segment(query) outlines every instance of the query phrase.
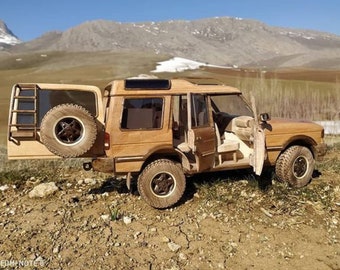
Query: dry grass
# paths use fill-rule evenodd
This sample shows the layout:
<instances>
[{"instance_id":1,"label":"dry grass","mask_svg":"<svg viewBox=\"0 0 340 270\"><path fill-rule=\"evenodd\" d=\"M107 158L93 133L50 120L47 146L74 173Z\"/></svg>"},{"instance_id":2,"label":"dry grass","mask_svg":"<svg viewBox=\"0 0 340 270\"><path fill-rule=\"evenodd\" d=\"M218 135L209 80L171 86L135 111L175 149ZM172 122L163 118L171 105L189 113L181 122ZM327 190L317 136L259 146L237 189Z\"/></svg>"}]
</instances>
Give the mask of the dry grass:
<instances>
[{"instance_id":1,"label":"dry grass","mask_svg":"<svg viewBox=\"0 0 340 270\"><path fill-rule=\"evenodd\" d=\"M339 97L340 87L340 83L338 77L340 78L340 71L334 71L295 70L275 72L235 70L208 68L201 70L184 72L184 75L190 77L213 78L217 81L239 88L248 98L251 93L256 97L258 112L269 112L272 117L278 117L311 120L340 120L340 101Z\"/></svg>"}]
</instances>

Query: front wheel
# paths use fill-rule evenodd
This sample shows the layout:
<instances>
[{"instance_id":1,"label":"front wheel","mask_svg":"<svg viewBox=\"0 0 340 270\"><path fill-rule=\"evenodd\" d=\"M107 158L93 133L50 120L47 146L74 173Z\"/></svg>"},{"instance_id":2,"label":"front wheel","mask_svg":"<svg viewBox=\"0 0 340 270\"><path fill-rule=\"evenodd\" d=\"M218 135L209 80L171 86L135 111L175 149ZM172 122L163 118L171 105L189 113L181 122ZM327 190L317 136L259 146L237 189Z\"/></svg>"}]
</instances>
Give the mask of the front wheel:
<instances>
[{"instance_id":1,"label":"front wheel","mask_svg":"<svg viewBox=\"0 0 340 270\"><path fill-rule=\"evenodd\" d=\"M159 208L159 209L171 207L180 200L183 195L185 190L186 182L185 176L179 164L173 161L165 159L161 159L152 162L147 166L145 168L139 176L137 184L139 193L144 200L150 205L155 208Z\"/></svg>"},{"instance_id":2,"label":"front wheel","mask_svg":"<svg viewBox=\"0 0 340 270\"><path fill-rule=\"evenodd\" d=\"M275 166L275 170L276 174L280 181L284 182L288 182L290 186L299 188L307 185L311 180L315 165L315 161L312 153L307 147L295 145L290 147L281 154L278 159Z\"/></svg>"}]
</instances>

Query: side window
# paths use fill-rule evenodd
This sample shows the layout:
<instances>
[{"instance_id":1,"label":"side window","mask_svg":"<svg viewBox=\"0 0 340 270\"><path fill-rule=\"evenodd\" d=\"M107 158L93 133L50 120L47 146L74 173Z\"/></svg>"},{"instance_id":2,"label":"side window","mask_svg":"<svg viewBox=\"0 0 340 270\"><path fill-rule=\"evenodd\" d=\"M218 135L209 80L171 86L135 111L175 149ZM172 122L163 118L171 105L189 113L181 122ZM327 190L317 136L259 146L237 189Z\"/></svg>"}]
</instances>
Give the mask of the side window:
<instances>
[{"instance_id":1,"label":"side window","mask_svg":"<svg viewBox=\"0 0 340 270\"><path fill-rule=\"evenodd\" d=\"M191 103L192 103L191 107L192 127L196 127L205 126L209 125L208 116L207 100L206 96L199 94L193 94Z\"/></svg>"},{"instance_id":2,"label":"side window","mask_svg":"<svg viewBox=\"0 0 340 270\"><path fill-rule=\"evenodd\" d=\"M124 102L122 119L121 124L121 129L156 129L162 127L163 103L163 98L133 98L131 99L125 99Z\"/></svg>"}]
</instances>

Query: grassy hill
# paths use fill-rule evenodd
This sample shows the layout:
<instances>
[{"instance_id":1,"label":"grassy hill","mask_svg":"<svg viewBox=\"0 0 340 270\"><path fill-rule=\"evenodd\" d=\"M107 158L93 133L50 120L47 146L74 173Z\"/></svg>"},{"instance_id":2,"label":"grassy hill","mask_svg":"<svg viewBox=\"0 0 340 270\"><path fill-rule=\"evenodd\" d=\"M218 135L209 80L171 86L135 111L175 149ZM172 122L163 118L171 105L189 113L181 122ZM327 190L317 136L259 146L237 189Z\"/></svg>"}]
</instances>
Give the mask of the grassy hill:
<instances>
[{"instance_id":1,"label":"grassy hill","mask_svg":"<svg viewBox=\"0 0 340 270\"><path fill-rule=\"evenodd\" d=\"M15 83L24 82L39 82L85 84L96 85L102 89L111 80L136 76L140 74L149 74L156 75L162 78L185 77L196 77L210 79L238 87L248 96L251 91L256 97L261 112L269 112L273 116L296 118L303 118L313 120L328 120L339 116L340 100L336 98L339 94L340 88L340 71L328 70L296 69L272 70L240 69L228 69L205 67L198 70L187 71L179 73L161 73L153 74L149 72L154 70L158 62L166 60L171 56L140 52L125 51L120 53L108 52L81 52L67 53L59 52L19 54L14 56L2 55L0 59L0 145L5 142L7 126L8 108L11 88Z\"/></svg>"}]
</instances>

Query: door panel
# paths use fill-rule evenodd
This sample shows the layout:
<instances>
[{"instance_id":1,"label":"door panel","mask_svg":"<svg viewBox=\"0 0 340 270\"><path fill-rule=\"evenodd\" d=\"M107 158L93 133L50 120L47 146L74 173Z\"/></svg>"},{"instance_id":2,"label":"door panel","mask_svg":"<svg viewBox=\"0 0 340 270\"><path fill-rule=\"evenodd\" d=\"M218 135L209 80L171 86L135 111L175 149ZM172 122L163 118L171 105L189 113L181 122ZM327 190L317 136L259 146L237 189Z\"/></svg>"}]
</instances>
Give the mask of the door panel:
<instances>
[{"instance_id":1,"label":"door panel","mask_svg":"<svg viewBox=\"0 0 340 270\"><path fill-rule=\"evenodd\" d=\"M49 84L30 84L15 84L12 89L9 112L7 143L7 153L8 159L59 158L51 152L41 143L40 126L43 118L49 110L57 106L63 104L76 104L85 108L95 119L98 131L98 135L94 145L85 156L96 156L104 154L103 145L102 132L104 124L104 114L101 91L98 87L85 85Z\"/></svg>"},{"instance_id":2,"label":"door panel","mask_svg":"<svg viewBox=\"0 0 340 270\"><path fill-rule=\"evenodd\" d=\"M203 95L197 94L188 94L188 143L193 152L195 156L197 167L197 171L199 172L210 169L214 166L216 146L216 138L212 120L211 113L209 113L209 103L207 97Z\"/></svg>"},{"instance_id":3,"label":"door panel","mask_svg":"<svg viewBox=\"0 0 340 270\"><path fill-rule=\"evenodd\" d=\"M251 103L254 114L255 123L253 128L254 144L253 142L254 149L253 153L250 157L250 164L253 168L253 172L254 171L256 175L261 175L263 169L264 161L266 157L265 137L265 133L263 128L257 117L257 112L255 103L255 99L253 95L251 95Z\"/></svg>"}]
</instances>

